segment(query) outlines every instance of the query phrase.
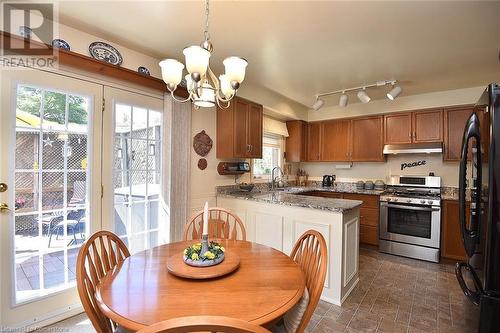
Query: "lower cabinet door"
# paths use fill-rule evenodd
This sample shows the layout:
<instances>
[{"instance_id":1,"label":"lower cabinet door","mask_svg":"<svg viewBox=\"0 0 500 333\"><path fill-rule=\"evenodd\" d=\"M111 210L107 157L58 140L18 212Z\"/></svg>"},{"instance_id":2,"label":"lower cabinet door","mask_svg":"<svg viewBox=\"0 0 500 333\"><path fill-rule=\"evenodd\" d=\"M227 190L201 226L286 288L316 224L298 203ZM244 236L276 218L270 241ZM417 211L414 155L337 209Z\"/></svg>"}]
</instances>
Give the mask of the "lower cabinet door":
<instances>
[{"instance_id":1,"label":"lower cabinet door","mask_svg":"<svg viewBox=\"0 0 500 333\"><path fill-rule=\"evenodd\" d=\"M368 244L378 246L378 238L379 240L378 231L378 227L369 226L365 225L360 225L360 243Z\"/></svg>"}]
</instances>

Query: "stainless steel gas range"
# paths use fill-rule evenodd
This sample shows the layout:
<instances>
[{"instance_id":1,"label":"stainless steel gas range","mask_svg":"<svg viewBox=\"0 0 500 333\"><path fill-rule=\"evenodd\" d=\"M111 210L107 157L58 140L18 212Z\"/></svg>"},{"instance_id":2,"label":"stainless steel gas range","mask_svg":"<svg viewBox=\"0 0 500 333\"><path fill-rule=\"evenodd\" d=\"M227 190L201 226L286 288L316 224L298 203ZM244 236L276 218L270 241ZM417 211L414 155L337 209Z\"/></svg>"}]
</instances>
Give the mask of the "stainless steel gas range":
<instances>
[{"instance_id":1,"label":"stainless steel gas range","mask_svg":"<svg viewBox=\"0 0 500 333\"><path fill-rule=\"evenodd\" d=\"M392 176L385 191L380 198L380 218L379 251L434 262L439 262L440 252L441 208L441 177L429 176Z\"/></svg>"}]
</instances>

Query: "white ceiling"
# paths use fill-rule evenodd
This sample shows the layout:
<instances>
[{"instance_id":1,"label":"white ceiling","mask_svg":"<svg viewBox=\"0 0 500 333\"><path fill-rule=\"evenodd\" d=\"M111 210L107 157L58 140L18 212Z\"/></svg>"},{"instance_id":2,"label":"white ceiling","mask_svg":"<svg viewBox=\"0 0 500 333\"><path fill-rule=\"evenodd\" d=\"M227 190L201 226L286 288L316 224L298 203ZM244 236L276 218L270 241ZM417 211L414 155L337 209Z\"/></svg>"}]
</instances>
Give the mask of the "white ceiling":
<instances>
[{"instance_id":1,"label":"white ceiling","mask_svg":"<svg viewBox=\"0 0 500 333\"><path fill-rule=\"evenodd\" d=\"M314 1L211 1L210 30L215 50L211 59L211 66L218 72L223 71L221 60L230 55L240 55L249 61L247 81L261 85L306 105L310 105L316 93L346 88L385 79L401 80L404 95L408 95L482 85L500 79L499 51L500 45L500 2L420 1L378 1L356 2ZM182 50L185 46L199 43L203 40L204 17L204 1L62 1L59 6L61 23L95 34L158 58L173 57L183 61ZM374 99L383 98L386 88L379 88L377 92L369 90Z\"/></svg>"}]
</instances>

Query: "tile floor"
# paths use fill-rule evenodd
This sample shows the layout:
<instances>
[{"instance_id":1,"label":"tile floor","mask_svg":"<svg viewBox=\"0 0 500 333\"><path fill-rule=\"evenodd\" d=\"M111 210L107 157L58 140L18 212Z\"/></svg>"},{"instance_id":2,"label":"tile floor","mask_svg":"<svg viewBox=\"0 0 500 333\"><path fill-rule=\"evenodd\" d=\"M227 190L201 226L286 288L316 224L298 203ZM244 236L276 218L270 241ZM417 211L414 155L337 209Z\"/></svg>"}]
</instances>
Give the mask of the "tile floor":
<instances>
[{"instance_id":1,"label":"tile floor","mask_svg":"<svg viewBox=\"0 0 500 333\"><path fill-rule=\"evenodd\" d=\"M463 295L454 275L454 266L450 264L435 264L383 254L375 250L362 248L360 252L360 282L341 308L321 300L307 329L307 333L357 333L361 332L400 333L471 333L476 332L477 323L473 319L477 314L478 309L470 303ZM70 332L95 332L84 315L79 315L51 326Z\"/></svg>"},{"instance_id":2,"label":"tile floor","mask_svg":"<svg viewBox=\"0 0 500 333\"><path fill-rule=\"evenodd\" d=\"M478 309L465 298L459 286L454 273L454 264L436 264L389 255L383 254L375 250L361 248L360 254L360 281L358 285L341 307L321 301L317 308L307 331L315 333L329 333L342 332L355 333L359 332L410 333L424 332L449 333L468 333L476 332L477 323L474 319L477 315Z\"/></svg>"}]
</instances>

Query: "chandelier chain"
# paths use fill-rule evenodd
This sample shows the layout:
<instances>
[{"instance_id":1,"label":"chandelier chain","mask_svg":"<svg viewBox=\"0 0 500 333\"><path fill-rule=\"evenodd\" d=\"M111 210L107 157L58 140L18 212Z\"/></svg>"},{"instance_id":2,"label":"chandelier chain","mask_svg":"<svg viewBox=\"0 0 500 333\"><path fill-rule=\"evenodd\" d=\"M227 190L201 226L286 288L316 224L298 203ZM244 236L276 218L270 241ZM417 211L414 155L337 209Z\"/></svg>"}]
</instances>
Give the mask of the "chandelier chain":
<instances>
[{"instance_id":1,"label":"chandelier chain","mask_svg":"<svg viewBox=\"0 0 500 333\"><path fill-rule=\"evenodd\" d=\"M209 13L210 15L209 6L209 0L206 0L205 13L206 17L205 24L205 28L204 33L205 39L206 41L210 40L209 27Z\"/></svg>"}]
</instances>

